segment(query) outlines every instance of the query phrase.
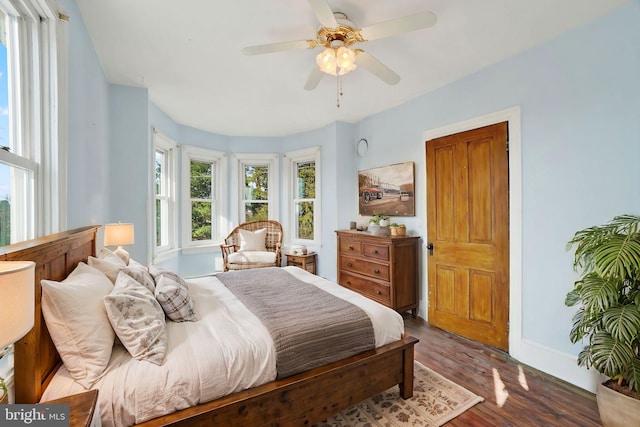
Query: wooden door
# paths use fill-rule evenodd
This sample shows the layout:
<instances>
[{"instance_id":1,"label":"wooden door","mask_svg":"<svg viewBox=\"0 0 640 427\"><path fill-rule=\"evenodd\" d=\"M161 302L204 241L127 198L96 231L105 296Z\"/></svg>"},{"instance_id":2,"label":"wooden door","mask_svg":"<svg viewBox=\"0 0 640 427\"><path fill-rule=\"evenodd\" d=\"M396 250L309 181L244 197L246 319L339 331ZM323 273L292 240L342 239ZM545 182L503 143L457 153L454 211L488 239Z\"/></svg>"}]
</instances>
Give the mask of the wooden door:
<instances>
[{"instance_id":1,"label":"wooden door","mask_svg":"<svg viewBox=\"0 0 640 427\"><path fill-rule=\"evenodd\" d=\"M509 275L509 235L507 122L426 141L428 236L428 244L434 247L428 251L428 321L432 325L489 345L508 351Z\"/></svg>"}]
</instances>

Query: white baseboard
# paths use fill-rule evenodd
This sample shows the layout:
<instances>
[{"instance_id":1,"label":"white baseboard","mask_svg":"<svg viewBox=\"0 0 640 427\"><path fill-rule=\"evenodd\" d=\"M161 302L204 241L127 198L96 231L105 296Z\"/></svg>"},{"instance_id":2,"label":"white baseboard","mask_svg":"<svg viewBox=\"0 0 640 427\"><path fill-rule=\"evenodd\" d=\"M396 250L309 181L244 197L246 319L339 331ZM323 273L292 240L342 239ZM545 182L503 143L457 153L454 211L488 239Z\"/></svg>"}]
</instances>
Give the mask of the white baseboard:
<instances>
[{"instance_id":1,"label":"white baseboard","mask_svg":"<svg viewBox=\"0 0 640 427\"><path fill-rule=\"evenodd\" d=\"M594 368L588 369L583 367L579 367L577 363L577 356L562 352L522 338L517 352L512 352L511 356L523 363L534 368L554 376L595 394L597 384L602 381L601 375Z\"/></svg>"}]
</instances>

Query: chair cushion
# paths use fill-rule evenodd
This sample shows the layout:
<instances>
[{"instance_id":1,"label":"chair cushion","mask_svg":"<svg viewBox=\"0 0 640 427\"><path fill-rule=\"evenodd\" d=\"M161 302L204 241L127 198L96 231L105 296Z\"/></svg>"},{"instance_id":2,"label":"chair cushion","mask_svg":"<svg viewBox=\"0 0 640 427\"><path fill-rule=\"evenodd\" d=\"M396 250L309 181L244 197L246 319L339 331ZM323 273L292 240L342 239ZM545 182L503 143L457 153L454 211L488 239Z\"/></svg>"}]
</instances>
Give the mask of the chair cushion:
<instances>
[{"instance_id":1,"label":"chair cushion","mask_svg":"<svg viewBox=\"0 0 640 427\"><path fill-rule=\"evenodd\" d=\"M247 230L242 229L238 230L240 237L240 247L239 251L263 251L263 252L267 251L265 244L266 240L266 234L267 230L265 227L254 232Z\"/></svg>"},{"instance_id":2,"label":"chair cushion","mask_svg":"<svg viewBox=\"0 0 640 427\"><path fill-rule=\"evenodd\" d=\"M228 258L228 264L245 264L249 263L262 264L274 264L276 260L276 253L267 251L247 251L243 252L235 252L230 254Z\"/></svg>"}]
</instances>

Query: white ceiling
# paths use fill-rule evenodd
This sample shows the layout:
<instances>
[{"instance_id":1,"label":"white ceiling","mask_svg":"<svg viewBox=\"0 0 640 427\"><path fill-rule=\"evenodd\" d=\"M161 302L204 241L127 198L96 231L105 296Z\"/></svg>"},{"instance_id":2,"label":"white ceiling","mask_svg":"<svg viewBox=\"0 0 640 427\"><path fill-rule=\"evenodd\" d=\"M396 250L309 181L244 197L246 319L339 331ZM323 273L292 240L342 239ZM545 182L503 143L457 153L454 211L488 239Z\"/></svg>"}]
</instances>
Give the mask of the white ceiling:
<instances>
[{"instance_id":1,"label":"white ceiling","mask_svg":"<svg viewBox=\"0 0 640 427\"><path fill-rule=\"evenodd\" d=\"M322 127L335 121L354 122L412 99L586 23L630 0L327 0L332 9L347 14L350 20L360 27L424 11L433 11L439 19L434 27L389 38L362 43L357 46L377 58L401 76L400 84L389 86L362 68L343 77L343 95L340 108L336 108L336 78L326 74L314 91L303 90L320 48L249 56L241 54L242 47L284 41L314 39L319 23L306 0L244 0L222 1L200 0L77 0L80 9L109 83L148 88L150 99L176 122L214 133L238 136L280 136Z\"/></svg>"}]
</instances>

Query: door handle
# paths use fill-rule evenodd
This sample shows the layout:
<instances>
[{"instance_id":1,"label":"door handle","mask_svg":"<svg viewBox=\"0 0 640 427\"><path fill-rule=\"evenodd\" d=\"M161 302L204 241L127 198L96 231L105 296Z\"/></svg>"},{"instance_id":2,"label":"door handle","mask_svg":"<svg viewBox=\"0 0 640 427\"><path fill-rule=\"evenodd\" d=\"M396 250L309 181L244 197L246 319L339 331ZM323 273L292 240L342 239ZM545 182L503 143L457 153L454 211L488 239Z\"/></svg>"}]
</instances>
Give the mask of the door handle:
<instances>
[{"instance_id":1,"label":"door handle","mask_svg":"<svg viewBox=\"0 0 640 427\"><path fill-rule=\"evenodd\" d=\"M432 242L428 242L426 247L429 251L429 255L432 256L433 256L433 254L434 244Z\"/></svg>"}]
</instances>

